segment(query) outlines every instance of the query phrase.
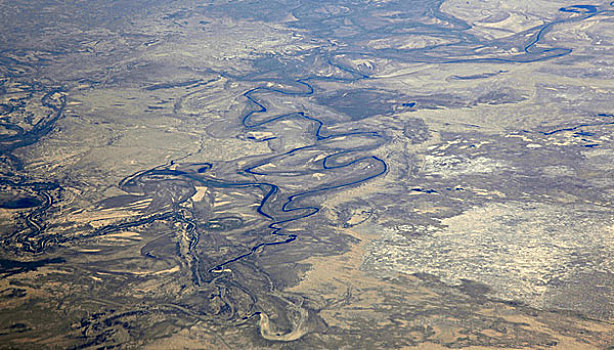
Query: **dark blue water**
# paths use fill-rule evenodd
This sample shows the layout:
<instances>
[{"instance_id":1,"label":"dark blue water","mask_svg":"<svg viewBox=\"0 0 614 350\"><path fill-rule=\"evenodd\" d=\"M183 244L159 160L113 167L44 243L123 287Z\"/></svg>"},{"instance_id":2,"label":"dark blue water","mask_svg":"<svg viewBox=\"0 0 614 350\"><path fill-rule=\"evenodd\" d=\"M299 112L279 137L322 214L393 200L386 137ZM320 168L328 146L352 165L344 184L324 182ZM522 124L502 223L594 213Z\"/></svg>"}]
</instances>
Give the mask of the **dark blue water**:
<instances>
[{"instance_id":1,"label":"dark blue water","mask_svg":"<svg viewBox=\"0 0 614 350\"><path fill-rule=\"evenodd\" d=\"M0 203L0 208L9 209L20 209L36 207L43 203L38 198L34 197L28 197L26 198L21 198Z\"/></svg>"},{"instance_id":2,"label":"dark blue water","mask_svg":"<svg viewBox=\"0 0 614 350\"><path fill-rule=\"evenodd\" d=\"M260 87L249 90L243 94L252 106L241 119L245 129L254 129L286 119L296 118L308 121L316 126L313 133L315 143L307 146L299 147L254 163L240 169L237 173L243 175L252 175L267 178L283 175L297 177L318 173L335 172L331 180L316 184L305 190L285 195L281 185L266 181L227 181L207 176L216 166L210 163L194 164L196 171L172 170L166 168L154 169L140 173L124 180L120 185L125 188L132 186L144 178L162 175L170 175L189 179L194 182L209 187L246 189L257 188L263 192L263 196L257 208L257 212L270 222L268 226L271 235L279 237L279 241L256 244L243 254L218 264L210 269L211 272L219 271L229 264L248 257L263 247L290 243L297 239L297 235L284 233L282 225L310 217L320 212L319 206L301 205L301 200L316 195L363 183L386 173L388 165L381 159L367 153L371 150L377 148L385 142L385 136L374 130L356 131L336 133L325 133L324 122L316 117L300 112L278 115L267 115L267 109L258 99L258 94L266 92L290 96L309 96L314 94L314 89L307 79L296 80L298 89L294 90ZM276 171L264 171L259 168L266 164L282 164L286 157L305 156L312 158L316 155L324 155L315 168L304 169L300 166L292 168L275 167ZM325 146L342 139L345 146L352 144L351 139L358 139L357 147L345 149Z\"/></svg>"}]
</instances>

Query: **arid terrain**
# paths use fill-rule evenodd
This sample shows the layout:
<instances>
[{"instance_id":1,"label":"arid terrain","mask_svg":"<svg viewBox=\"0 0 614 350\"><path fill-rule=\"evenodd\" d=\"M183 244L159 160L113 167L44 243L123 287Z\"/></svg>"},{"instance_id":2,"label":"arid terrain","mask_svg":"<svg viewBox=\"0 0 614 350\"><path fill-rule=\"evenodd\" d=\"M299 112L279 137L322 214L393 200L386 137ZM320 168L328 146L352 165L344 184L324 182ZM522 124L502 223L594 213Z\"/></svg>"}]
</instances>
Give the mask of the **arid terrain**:
<instances>
[{"instance_id":1,"label":"arid terrain","mask_svg":"<svg viewBox=\"0 0 614 350\"><path fill-rule=\"evenodd\" d=\"M614 3L555 0L518 1L402 0L269 1L101 0L0 1L0 349L614 349Z\"/></svg>"}]
</instances>

